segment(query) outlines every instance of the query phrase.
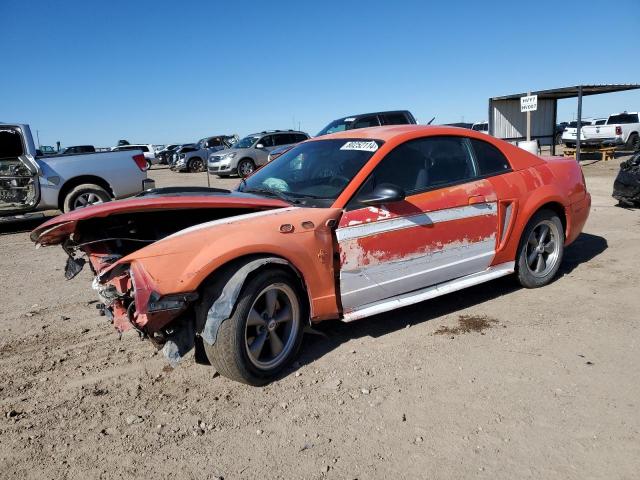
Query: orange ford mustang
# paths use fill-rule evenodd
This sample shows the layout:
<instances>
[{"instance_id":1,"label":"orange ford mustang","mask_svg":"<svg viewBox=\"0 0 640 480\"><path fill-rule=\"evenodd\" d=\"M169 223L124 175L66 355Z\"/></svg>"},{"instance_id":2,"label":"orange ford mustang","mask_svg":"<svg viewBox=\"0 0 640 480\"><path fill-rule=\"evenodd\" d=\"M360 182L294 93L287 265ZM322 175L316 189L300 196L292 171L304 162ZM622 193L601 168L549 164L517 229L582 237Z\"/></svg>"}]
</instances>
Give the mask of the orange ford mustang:
<instances>
[{"instance_id":1,"label":"orange ford mustang","mask_svg":"<svg viewBox=\"0 0 640 480\"><path fill-rule=\"evenodd\" d=\"M350 321L409 305L513 273L525 288L541 287L552 280L562 261L564 247L576 239L587 220L591 202L580 167L573 159L540 158L503 141L470 130L414 125L369 128L329 135L303 142L242 182L236 191L201 188L173 188L152 190L134 198L88 207L55 218L35 229L30 238L41 245L61 244L69 256L64 274L70 279L80 271L87 258L95 277L93 284L101 299L100 309L121 332L132 328L161 347L173 365L193 347L198 361L212 364L222 375L257 386L273 379L298 352L305 325L327 319Z\"/></svg>"}]
</instances>

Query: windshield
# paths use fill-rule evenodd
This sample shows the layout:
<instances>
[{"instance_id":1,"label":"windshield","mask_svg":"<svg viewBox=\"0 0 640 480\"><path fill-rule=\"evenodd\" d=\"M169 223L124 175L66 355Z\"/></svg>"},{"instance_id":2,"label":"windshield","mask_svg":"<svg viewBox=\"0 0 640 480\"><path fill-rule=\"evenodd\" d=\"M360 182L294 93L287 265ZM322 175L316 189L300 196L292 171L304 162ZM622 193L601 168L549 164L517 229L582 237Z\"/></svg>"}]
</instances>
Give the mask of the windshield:
<instances>
[{"instance_id":1,"label":"windshield","mask_svg":"<svg viewBox=\"0 0 640 480\"><path fill-rule=\"evenodd\" d=\"M488 130L488 123L480 123L472 126L472 130L477 131L483 131Z\"/></svg>"},{"instance_id":2,"label":"windshield","mask_svg":"<svg viewBox=\"0 0 640 480\"><path fill-rule=\"evenodd\" d=\"M302 143L266 165L244 181L238 190L242 191L281 197L293 203L328 206L332 203L373 155L382 143L381 141L362 139L333 139Z\"/></svg>"},{"instance_id":3,"label":"windshield","mask_svg":"<svg viewBox=\"0 0 640 480\"><path fill-rule=\"evenodd\" d=\"M234 143L233 148L249 148L261 137L257 136L247 136L242 139L235 144Z\"/></svg>"}]
</instances>

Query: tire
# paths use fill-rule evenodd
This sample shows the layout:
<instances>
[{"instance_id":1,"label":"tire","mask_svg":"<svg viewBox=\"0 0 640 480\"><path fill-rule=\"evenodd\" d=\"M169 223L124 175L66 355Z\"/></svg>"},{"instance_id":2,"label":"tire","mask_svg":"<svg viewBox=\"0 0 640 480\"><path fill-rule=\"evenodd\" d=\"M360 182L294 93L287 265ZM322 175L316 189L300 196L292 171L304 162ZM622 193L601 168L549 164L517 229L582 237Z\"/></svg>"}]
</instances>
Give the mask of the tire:
<instances>
[{"instance_id":1,"label":"tire","mask_svg":"<svg viewBox=\"0 0 640 480\"><path fill-rule=\"evenodd\" d=\"M308 317L308 307L299 281L289 273L278 269L261 270L245 284L239 296L231 317L222 322L218 330L215 343L211 346L204 342L204 350L212 366L222 375L233 380L255 386L263 385L275 379L278 375L297 355L302 340L304 324ZM207 312L215 299L209 294L203 300ZM268 313L270 307L275 314ZM273 349L280 349L279 354ZM267 298L275 299L270 302Z\"/></svg>"},{"instance_id":2,"label":"tire","mask_svg":"<svg viewBox=\"0 0 640 480\"><path fill-rule=\"evenodd\" d=\"M626 149L634 152L640 150L640 136L636 133L632 133L629 137L626 145Z\"/></svg>"},{"instance_id":3,"label":"tire","mask_svg":"<svg viewBox=\"0 0 640 480\"><path fill-rule=\"evenodd\" d=\"M563 258L565 236L562 222L556 213L551 210L544 209L537 212L528 223L522 235L518 252L516 270L518 279L521 285L526 288L538 288L549 284L557 273Z\"/></svg>"},{"instance_id":4,"label":"tire","mask_svg":"<svg viewBox=\"0 0 640 480\"><path fill-rule=\"evenodd\" d=\"M238 163L237 170L238 175L242 178L246 177L255 171L255 163L250 159L243 159Z\"/></svg>"},{"instance_id":5,"label":"tire","mask_svg":"<svg viewBox=\"0 0 640 480\"><path fill-rule=\"evenodd\" d=\"M205 165L203 160L199 157L194 157L189 160L187 167L188 172L201 172L205 171Z\"/></svg>"},{"instance_id":6,"label":"tire","mask_svg":"<svg viewBox=\"0 0 640 480\"><path fill-rule=\"evenodd\" d=\"M147 170L150 170L152 166L152 162L148 160L146 160L147 168Z\"/></svg>"},{"instance_id":7,"label":"tire","mask_svg":"<svg viewBox=\"0 0 640 480\"><path fill-rule=\"evenodd\" d=\"M561 145L563 144L562 139L562 134L560 133L556 135L555 140L555 145Z\"/></svg>"},{"instance_id":8,"label":"tire","mask_svg":"<svg viewBox=\"0 0 640 480\"><path fill-rule=\"evenodd\" d=\"M91 205L107 202L111 200L110 194L103 188L94 184L82 184L73 188L65 197L63 204L63 209L64 213Z\"/></svg>"}]
</instances>

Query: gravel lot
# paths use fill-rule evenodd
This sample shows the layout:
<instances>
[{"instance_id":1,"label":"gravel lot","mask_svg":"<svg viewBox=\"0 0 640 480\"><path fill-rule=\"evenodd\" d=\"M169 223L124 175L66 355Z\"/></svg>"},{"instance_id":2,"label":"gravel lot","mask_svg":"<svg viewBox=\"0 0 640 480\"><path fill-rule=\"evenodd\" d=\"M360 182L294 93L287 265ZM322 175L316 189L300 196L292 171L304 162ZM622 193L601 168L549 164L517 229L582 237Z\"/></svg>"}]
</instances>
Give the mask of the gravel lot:
<instances>
[{"instance_id":1,"label":"gravel lot","mask_svg":"<svg viewBox=\"0 0 640 480\"><path fill-rule=\"evenodd\" d=\"M214 375L213 369L195 364L191 356L173 371L148 342L141 342L133 332L120 338L96 310L88 269L72 282L63 280L64 252L59 248L34 249L27 235L34 222L0 226L0 413L0 478L260 478L488 478L637 479L640 468L640 348L638 276L640 269L640 212L616 208L610 194L621 157L611 162L582 162L594 205L585 232L567 252L558 280L538 291L519 289L509 277L388 314L350 324L328 322L305 340L302 358L281 381L262 388L244 386ZM156 168L151 172L158 185L206 185L206 174L179 174ZM214 186L234 186L238 180L213 181Z\"/></svg>"}]
</instances>

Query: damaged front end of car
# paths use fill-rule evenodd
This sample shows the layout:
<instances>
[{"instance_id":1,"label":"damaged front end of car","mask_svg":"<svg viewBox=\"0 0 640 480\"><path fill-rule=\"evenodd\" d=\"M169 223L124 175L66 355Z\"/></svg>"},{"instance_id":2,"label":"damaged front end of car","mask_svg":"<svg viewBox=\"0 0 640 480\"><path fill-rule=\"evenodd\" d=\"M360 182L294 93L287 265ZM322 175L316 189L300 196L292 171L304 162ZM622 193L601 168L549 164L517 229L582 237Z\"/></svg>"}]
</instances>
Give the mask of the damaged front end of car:
<instances>
[{"instance_id":1,"label":"damaged front end of car","mask_svg":"<svg viewBox=\"0 0 640 480\"><path fill-rule=\"evenodd\" d=\"M223 224L247 214L285 207L286 203L276 200L258 199L247 196L234 196L226 191L215 191L210 195L188 195L196 192L188 191L186 195L170 190L171 196L157 196L153 198L138 198L108 203L79 210L55 218L34 229L30 238L39 246L61 245L67 256L64 274L67 280L75 278L87 264L93 273L92 286L99 298L97 306L100 314L108 319L120 334L132 330L161 348L171 363L175 363L194 346L193 336L181 335L181 331L193 332L195 323L194 305L200 296L197 291L180 290L180 285L166 286L168 275L155 273L155 277L149 273L149 264L157 268L157 262L171 270L171 266L185 265L200 247L185 247L170 237L179 232L204 225ZM150 252L152 245L158 249Z\"/></svg>"},{"instance_id":2,"label":"damaged front end of car","mask_svg":"<svg viewBox=\"0 0 640 480\"><path fill-rule=\"evenodd\" d=\"M174 338L184 323L193 324L195 320L192 306L199 297L198 292L190 292L162 295L155 290L153 282L141 263L135 261L131 263L119 263L93 278L92 286L100 298L100 302L97 306L101 315L106 316L120 334L133 329L141 338L148 339L158 348L163 348L165 354L173 365L194 345Z\"/></svg>"}]
</instances>

